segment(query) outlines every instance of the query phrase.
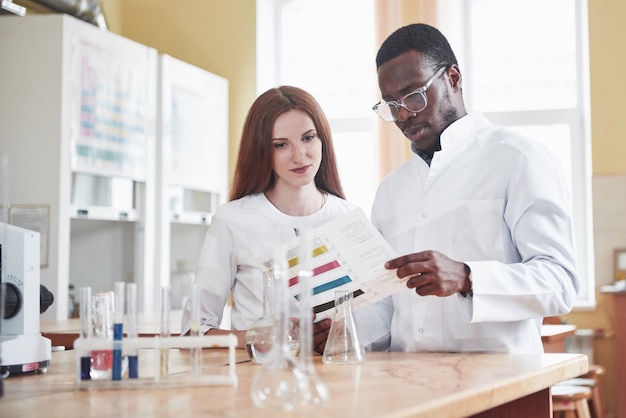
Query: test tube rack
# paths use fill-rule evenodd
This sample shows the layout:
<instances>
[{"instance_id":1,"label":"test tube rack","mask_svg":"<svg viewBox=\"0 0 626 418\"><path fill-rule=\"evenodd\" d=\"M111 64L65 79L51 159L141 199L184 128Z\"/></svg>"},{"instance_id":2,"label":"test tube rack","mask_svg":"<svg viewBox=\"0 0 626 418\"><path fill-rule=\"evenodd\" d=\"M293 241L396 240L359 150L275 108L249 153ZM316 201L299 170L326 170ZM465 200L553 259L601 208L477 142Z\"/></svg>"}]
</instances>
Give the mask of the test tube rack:
<instances>
[{"instance_id":1,"label":"test tube rack","mask_svg":"<svg viewBox=\"0 0 626 418\"><path fill-rule=\"evenodd\" d=\"M74 350L76 354L76 389L133 389L164 388L215 385L226 385L237 386L236 364L235 349L238 341L234 334L227 335L215 335L162 337L158 336L150 337L124 338L120 341L78 338L74 343ZM105 379L82 379L81 360L86 357L90 357L92 352L98 350L112 350L121 348L125 356L130 352L137 354L143 364L152 362L154 367L148 366L147 370L153 369L153 373L145 373L146 368L142 368L144 376L140 375L136 378L124 378L119 380ZM200 365L200 370L193 370L192 352L189 356L189 364L184 364L174 369L164 378L162 374L160 353L164 350L184 349L195 350L201 350L208 348L228 348L227 361L218 366L228 366L228 371L221 374L209 372L224 368L213 365Z\"/></svg>"}]
</instances>

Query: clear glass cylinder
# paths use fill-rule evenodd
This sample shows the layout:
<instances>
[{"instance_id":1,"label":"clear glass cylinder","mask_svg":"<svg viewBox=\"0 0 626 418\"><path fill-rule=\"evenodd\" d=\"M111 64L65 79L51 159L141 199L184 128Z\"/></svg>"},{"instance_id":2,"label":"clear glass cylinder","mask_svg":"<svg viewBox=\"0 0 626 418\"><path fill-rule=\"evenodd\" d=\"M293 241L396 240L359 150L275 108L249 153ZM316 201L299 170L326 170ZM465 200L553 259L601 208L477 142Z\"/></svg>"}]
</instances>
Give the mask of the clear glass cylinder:
<instances>
[{"instance_id":1,"label":"clear glass cylinder","mask_svg":"<svg viewBox=\"0 0 626 418\"><path fill-rule=\"evenodd\" d=\"M363 362L365 358L365 352L359 341L356 325L352 310L352 292L347 290L337 290L335 293L335 313L323 355L322 361L327 364L354 364Z\"/></svg>"},{"instance_id":2,"label":"clear glass cylinder","mask_svg":"<svg viewBox=\"0 0 626 418\"><path fill-rule=\"evenodd\" d=\"M255 406L285 412L297 410L308 404L311 397L308 381L293 354L289 344L288 292L287 287L287 281L288 269L285 246L280 246L274 253L272 288L273 310L273 335L272 346L267 358L258 371L253 380L251 388L251 397Z\"/></svg>"},{"instance_id":3,"label":"clear glass cylinder","mask_svg":"<svg viewBox=\"0 0 626 418\"><path fill-rule=\"evenodd\" d=\"M246 333L245 339L246 349L250 358L254 363L263 364L267 358L271 349L273 336L272 336L274 321L272 314L272 304L271 300L272 284L272 276L271 272L267 271L263 273L263 312L261 316L251 324Z\"/></svg>"},{"instance_id":4,"label":"clear glass cylinder","mask_svg":"<svg viewBox=\"0 0 626 418\"><path fill-rule=\"evenodd\" d=\"M272 273L268 271L263 273L263 311L261 316L251 324L246 333L245 339L246 349L251 360L257 364L263 364L266 360L272 347L273 339L273 328L274 326L272 294L273 290L272 285L273 278ZM298 353L300 345L298 332L297 328L290 320L287 325L288 331L288 343L291 351L294 356Z\"/></svg>"},{"instance_id":5,"label":"clear glass cylinder","mask_svg":"<svg viewBox=\"0 0 626 418\"><path fill-rule=\"evenodd\" d=\"M301 368L308 380L309 385L310 397L309 402L311 407L327 402L330 397L329 391L327 386L315 371L312 358L313 354L313 311L312 300L313 283L312 248L309 231L305 229L300 233L299 252L298 284L300 297L299 326L300 348L299 357Z\"/></svg>"}]
</instances>

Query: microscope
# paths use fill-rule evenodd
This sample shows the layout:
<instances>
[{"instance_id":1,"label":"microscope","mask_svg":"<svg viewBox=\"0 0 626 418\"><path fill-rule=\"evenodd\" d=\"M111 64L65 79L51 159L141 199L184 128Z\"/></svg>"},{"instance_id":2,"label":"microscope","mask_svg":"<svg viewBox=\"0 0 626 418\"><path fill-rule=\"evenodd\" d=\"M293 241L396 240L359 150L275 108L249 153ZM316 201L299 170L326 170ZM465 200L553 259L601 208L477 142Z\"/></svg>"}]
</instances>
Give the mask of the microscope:
<instances>
[{"instance_id":1,"label":"microscope","mask_svg":"<svg viewBox=\"0 0 626 418\"><path fill-rule=\"evenodd\" d=\"M0 222L0 371L3 377L20 374L47 371L51 357L51 340L42 336L40 332L40 316L54 301L53 294L40 284L40 233Z\"/></svg>"}]
</instances>

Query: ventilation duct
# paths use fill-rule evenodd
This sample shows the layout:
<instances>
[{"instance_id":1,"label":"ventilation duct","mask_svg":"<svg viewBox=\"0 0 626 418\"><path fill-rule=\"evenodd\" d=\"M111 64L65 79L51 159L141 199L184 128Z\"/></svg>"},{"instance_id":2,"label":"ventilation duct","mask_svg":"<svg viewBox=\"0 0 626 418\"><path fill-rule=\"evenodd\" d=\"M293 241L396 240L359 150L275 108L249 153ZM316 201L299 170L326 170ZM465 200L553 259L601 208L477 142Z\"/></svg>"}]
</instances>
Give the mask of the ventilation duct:
<instances>
[{"instance_id":1,"label":"ventilation duct","mask_svg":"<svg viewBox=\"0 0 626 418\"><path fill-rule=\"evenodd\" d=\"M26 14L26 9L19 5L13 3L12 0L0 0L0 14L13 14L23 16Z\"/></svg>"},{"instance_id":2,"label":"ventilation duct","mask_svg":"<svg viewBox=\"0 0 626 418\"><path fill-rule=\"evenodd\" d=\"M107 30L106 21L101 7L100 0L31 0L32 2L40 4L58 12L65 13L97 26L103 30Z\"/></svg>"}]
</instances>

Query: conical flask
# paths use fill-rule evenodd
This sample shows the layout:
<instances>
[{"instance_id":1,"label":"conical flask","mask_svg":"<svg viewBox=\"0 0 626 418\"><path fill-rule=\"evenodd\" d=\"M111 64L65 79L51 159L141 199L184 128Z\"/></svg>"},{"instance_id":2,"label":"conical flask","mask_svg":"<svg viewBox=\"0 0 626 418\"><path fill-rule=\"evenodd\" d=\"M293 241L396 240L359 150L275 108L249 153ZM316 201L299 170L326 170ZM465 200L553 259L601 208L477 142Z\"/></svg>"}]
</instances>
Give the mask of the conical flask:
<instances>
[{"instance_id":1,"label":"conical flask","mask_svg":"<svg viewBox=\"0 0 626 418\"><path fill-rule=\"evenodd\" d=\"M298 410L304 405L308 405L311 397L307 378L300 368L299 363L293 355L289 345L288 295L287 286L288 268L285 245L281 245L274 253L272 289L274 327L273 325L273 342L268 357L256 374L251 385L251 398L255 406L284 412Z\"/></svg>"},{"instance_id":2,"label":"conical flask","mask_svg":"<svg viewBox=\"0 0 626 418\"><path fill-rule=\"evenodd\" d=\"M335 293L335 313L323 355L323 362L327 364L355 364L363 362L365 358L365 352L359 341L355 322L352 310L352 292L347 290L337 290Z\"/></svg>"}]
</instances>

